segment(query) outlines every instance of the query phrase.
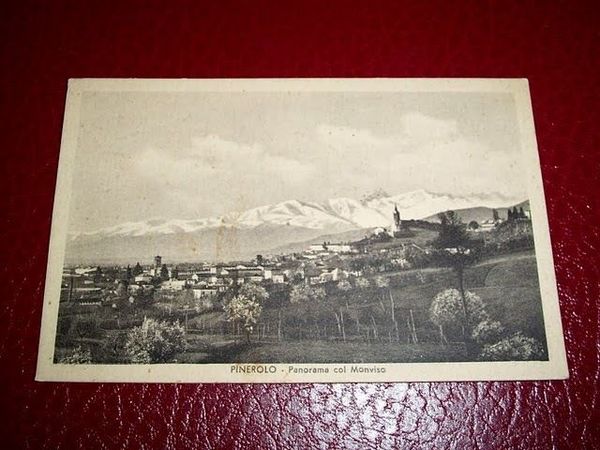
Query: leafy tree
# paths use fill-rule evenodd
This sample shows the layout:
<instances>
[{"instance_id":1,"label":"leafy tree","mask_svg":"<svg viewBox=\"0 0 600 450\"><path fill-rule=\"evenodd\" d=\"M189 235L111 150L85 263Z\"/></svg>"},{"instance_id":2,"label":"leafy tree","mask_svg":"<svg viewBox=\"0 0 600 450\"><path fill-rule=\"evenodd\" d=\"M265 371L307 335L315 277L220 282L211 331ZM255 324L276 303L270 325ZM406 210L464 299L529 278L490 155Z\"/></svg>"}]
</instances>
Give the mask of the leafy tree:
<instances>
[{"instance_id":1,"label":"leafy tree","mask_svg":"<svg viewBox=\"0 0 600 450\"><path fill-rule=\"evenodd\" d=\"M69 331L73 338L98 338L102 336L102 331L98 324L98 320L94 317L87 318L75 316L75 319Z\"/></svg>"},{"instance_id":2,"label":"leafy tree","mask_svg":"<svg viewBox=\"0 0 600 450\"><path fill-rule=\"evenodd\" d=\"M134 277L143 273L143 269L140 264L138 261L132 270L132 273Z\"/></svg>"},{"instance_id":3,"label":"leafy tree","mask_svg":"<svg viewBox=\"0 0 600 450\"><path fill-rule=\"evenodd\" d=\"M371 284L368 278L360 277L359 276L356 280L356 287L360 289L368 289L371 285Z\"/></svg>"},{"instance_id":4,"label":"leafy tree","mask_svg":"<svg viewBox=\"0 0 600 450\"><path fill-rule=\"evenodd\" d=\"M304 280L303 274L299 272L295 272L293 275L293 277L292 281L294 284L298 284L303 282Z\"/></svg>"},{"instance_id":5,"label":"leafy tree","mask_svg":"<svg viewBox=\"0 0 600 450\"><path fill-rule=\"evenodd\" d=\"M235 281L234 282L228 285L224 293L222 294L221 299L222 305L225 307L232 299L238 295L240 289L240 285Z\"/></svg>"},{"instance_id":6,"label":"leafy tree","mask_svg":"<svg viewBox=\"0 0 600 450\"><path fill-rule=\"evenodd\" d=\"M141 307L145 307L153 303L155 294L155 290L154 286L148 286L144 285L139 289L132 294L132 296L134 299L134 305Z\"/></svg>"},{"instance_id":7,"label":"leafy tree","mask_svg":"<svg viewBox=\"0 0 600 450\"><path fill-rule=\"evenodd\" d=\"M99 360L105 363L114 363L123 362L124 351L127 335L126 333L118 332L119 333L109 335L104 339L100 348L100 355Z\"/></svg>"},{"instance_id":8,"label":"leafy tree","mask_svg":"<svg viewBox=\"0 0 600 450\"><path fill-rule=\"evenodd\" d=\"M350 282L347 280L342 280L337 283L337 289L343 292L347 292L352 290L352 286Z\"/></svg>"},{"instance_id":9,"label":"leafy tree","mask_svg":"<svg viewBox=\"0 0 600 450\"><path fill-rule=\"evenodd\" d=\"M82 349L81 346L77 346L68 353L61 358L60 357L59 363L64 364L90 364L92 361L91 353L89 349Z\"/></svg>"},{"instance_id":10,"label":"leafy tree","mask_svg":"<svg viewBox=\"0 0 600 450\"><path fill-rule=\"evenodd\" d=\"M321 288L314 287L304 284L300 285L297 285L293 287L290 293L290 301L292 304L297 303L305 303L307 302L316 303L320 302L324 300L326 296L325 290Z\"/></svg>"},{"instance_id":11,"label":"leafy tree","mask_svg":"<svg viewBox=\"0 0 600 450\"><path fill-rule=\"evenodd\" d=\"M464 225L458 215L453 211L448 211L438 214L438 216L441 225L439 234L437 238L434 242L434 246L439 249L450 248L455 248L465 244L468 240Z\"/></svg>"},{"instance_id":12,"label":"leafy tree","mask_svg":"<svg viewBox=\"0 0 600 450\"><path fill-rule=\"evenodd\" d=\"M442 341L446 341L445 337L444 328L451 326L460 326L463 330L463 338L467 335L471 335L473 328L482 321L488 319L484 304L479 296L470 292L465 293L465 300L464 304L461 293L455 289L446 289L435 296L430 308L430 320L439 328Z\"/></svg>"},{"instance_id":13,"label":"leafy tree","mask_svg":"<svg viewBox=\"0 0 600 450\"><path fill-rule=\"evenodd\" d=\"M178 292L175 298L174 303L177 307L184 309L189 309L193 307L196 303L192 289L184 289Z\"/></svg>"},{"instance_id":14,"label":"leafy tree","mask_svg":"<svg viewBox=\"0 0 600 450\"><path fill-rule=\"evenodd\" d=\"M545 352L543 347L538 341L533 338L524 336L522 333L518 332L509 337L502 340L494 344L484 346L480 356L482 360L503 361L513 361L542 360L545 356Z\"/></svg>"},{"instance_id":15,"label":"leafy tree","mask_svg":"<svg viewBox=\"0 0 600 450\"><path fill-rule=\"evenodd\" d=\"M163 363L170 362L175 355L185 349L185 331L178 321L174 323L170 323L153 319L144 318L142 325L134 328L128 332L125 347L126 354L132 363L146 364L155 363Z\"/></svg>"},{"instance_id":16,"label":"leafy tree","mask_svg":"<svg viewBox=\"0 0 600 450\"><path fill-rule=\"evenodd\" d=\"M303 322L305 328L307 327L307 323L311 321L316 326L320 315L324 313L326 314L332 305L325 304L326 293L324 289L318 287L314 287L304 284L294 285L290 292L290 302L294 307L293 309L294 315L290 317L293 322Z\"/></svg>"},{"instance_id":17,"label":"leafy tree","mask_svg":"<svg viewBox=\"0 0 600 450\"><path fill-rule=\"evenodd\" d=\"M349 262L349 266L351 270L360 272L364 270L367 266L367 263L366 258L362 257L357 257L359 258L352 258Z\"/></svg>"},{"instance_id":18,"label":"leafy tree","mask_svg":"<svg viewBox=\"0 0 600 450\"><path fill-rule=\"evenodd\" d=\"M389 287L389 279L385 277L381 276L377 276L374 280L375 286L379 289L384 289L388 287Z\"/></svg>"},{"instance_id":19,"label":"leafy tree","mask_svg":"<svg viewBox=\"0 0 600 450\"><path fill-rule=\"evenodd\" d=\"M227 321L232 322L240 321L244 329L248 344L250 341L250 336L262 312L262 307L259 302L255 299L247 297L243 294L239 294L232 299L224 308L227 315Z\"/></svg>"},{"instance_id":20,"label":"leafy tree","mask_svg":"<svg viewBox=\"0 0 600 450\"><path fill-rule=\"evenodd\" d=\"M257 302L262 305L269 297L269 295L265 288L256 283L250 283L244 283L239 290L239 294Z\"/></svg>"},{"instance_id":21,"label":"leafy tree","mask_svg":"<svg viewBox=\"0 0 600 450\"><path fill-rule=\"evenodd\" d=\"M163 281L165 281L169 279L169 273L166 264L164 264L161 266L160 273L160 279Z\"/></svg>"},{"instance_id":22,"label":"leafy tree","mask_svg":"<svg viewBox=\"0 0 600 450\"><path fill-rule=\"evenodd\" d=\"M469 222L468 227L471 230L476 230L480 227L478 222L474 220L473 220Z\"/></svg>"},{"instance_id":23,"label":"leafy tree","mask_svg":"<svg viewBox=\"0 0 600 450\"><path fill-rule=\"evenodd\" d=\"M499 219L499 214L497 210L495 209L492 210L493 219L494 221L498 221Z\"/></svg>"},{"instance_id":24,"label":"leafy tree","mask_svg":"<svg viewBox=\"0 0 600 450\"><path fill-rule=\"evenodd\" d=\"M460 218L454 211L449 211L439 214L441 225L439 236L434 242L434 246L438 249L438 256L440 261L445 265L452 268L457 277L458 289L462 305L464 321L463 326L463 330L469 330L472 322L468 305L468 300L465 292L464 281L464 271L466 267L474 263L477 259L477 253L475 248L470 241ZM464 334L464 340L468 352L471 353L471 333L469 332Z\"/></svg>"},{"instance_id":25,"label":"leafy tree","mask_svg":"<svg viewBox=\"0 0 600 450\"><path fill-rule=\"evenodd\" d=\"M115 295L120 298L125 297L127 294L127 287L128 285L126 281L122 280L120 280L115 291Z\"/></svg>"},{"instance_id":26,"label":"leafy tree","mask_svg":"<svg viewBox=\"0 0 600 450\"><path fill-rule=\"evenodd\" d=\"M96 270L94 277L93 276L94 283L98 283L102 281L103 277L103 273L101 267L97 265Z\"/></svg>"}]
</instances>

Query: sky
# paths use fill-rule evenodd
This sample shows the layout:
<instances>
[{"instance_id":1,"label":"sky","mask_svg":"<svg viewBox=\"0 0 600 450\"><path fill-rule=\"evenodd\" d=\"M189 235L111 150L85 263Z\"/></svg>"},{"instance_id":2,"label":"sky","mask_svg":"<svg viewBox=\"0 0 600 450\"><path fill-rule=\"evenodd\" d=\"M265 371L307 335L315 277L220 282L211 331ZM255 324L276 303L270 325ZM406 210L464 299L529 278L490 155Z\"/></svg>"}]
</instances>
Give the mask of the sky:
<instances>
[{"instance_id":1,"label":"sky","mask_svg":"<svg viewBox=\"0 0 600 450\"><path fill-rule=\"evenodd\" d=\"M526 198L526 189L519 172L521 152L515 106L512 95L503 93L307 92L85 92L82 97L79 133L73 179L69 232L89 231L126 222L153 218L194 219L209 217L292 199L319 202L330 198L347 197L358 199L379 188L393 195L420 189L457 195L500 194L516 202Z\"/></svg>"}]
</instances>

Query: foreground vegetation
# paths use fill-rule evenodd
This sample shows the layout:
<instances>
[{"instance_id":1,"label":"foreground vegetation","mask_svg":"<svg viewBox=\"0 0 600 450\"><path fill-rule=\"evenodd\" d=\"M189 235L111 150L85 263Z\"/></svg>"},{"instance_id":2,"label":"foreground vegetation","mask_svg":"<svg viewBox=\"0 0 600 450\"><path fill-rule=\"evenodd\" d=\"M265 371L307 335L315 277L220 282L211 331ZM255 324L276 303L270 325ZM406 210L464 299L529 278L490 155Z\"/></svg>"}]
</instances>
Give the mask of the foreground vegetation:
<instances>
[{"instance_id":1,"label":"foreground vegetation","mask_svg":"<svg viewBox=\"0 0 600 450\"><path fill-rule=\"evenodd\" d=\"M175 301L175 307L167 307L159 302L116 311L106 308L83 311L62 305L55 360L66 362L99 362L104 363L157 362L144 353L144 343L131 344L132 329L139 336L145 318L181 328L170 334L184 336L183 346L173 345L174 351L160 357L163 361L196 363L237 361L242 362L380 362L457 361L473 359L466 351L460 322L443 324L443 335L431 316L432 303L438 294L457 285L455 273L449 268L435 267L387 273L349 282L333 282L308 289L299 284L280 289L269 289L257 310L253 304L254 317L248 323L242 312L246 305L238 300L232 303L235 293L222 300L228 307L217 304L214 308L205 310L191 309ZM519 333L540 343L545 342L543 318L533 250L485 260L464 269L465 288L480 299L491 322L499 322L507 339ZM542 347L534 359L546 359L546 350Z\"/></svg>"}]
</instances>

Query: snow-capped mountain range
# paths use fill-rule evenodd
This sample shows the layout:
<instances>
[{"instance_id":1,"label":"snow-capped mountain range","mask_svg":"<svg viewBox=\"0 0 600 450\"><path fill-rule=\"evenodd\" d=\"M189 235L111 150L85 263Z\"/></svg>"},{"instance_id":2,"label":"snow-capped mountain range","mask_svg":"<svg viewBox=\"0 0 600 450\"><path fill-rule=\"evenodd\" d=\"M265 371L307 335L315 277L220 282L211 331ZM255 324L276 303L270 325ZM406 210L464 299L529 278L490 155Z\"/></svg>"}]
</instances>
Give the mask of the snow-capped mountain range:
<instances>
[{"instance_id":1,"label":"snow-capped mountain range","mask_svg":"<svg viewBox=\"0 0 600 450\"><path fill-rule=\"evenodd\" d=\"M180 233L192 233L207 229L220 228L228 228L249 229L261 226L289 226L328 231L332 229L359 229L389 226L392 222L392 214L394 207L398 208L403 219L422 219L450 209L455 210L484 206L492 208L508 206L514 203L499 195L482 197L478 196L464 197L433 193L423 190L419 190L389 197L384 191L377 190L375 195L367 196L360 201L349 198L330 199L322 203L291 200L271 205L257 207L238 213L231 213L224 216L187 220L176 219L172 220L153 219L137 222L128 222L94 231L74 234L70 238L122 236L136 237L150 235L162 235Z\"/></svg>"},{"instance_id":2,"label":"snow-capped mountain range","mask_svg":"<svg viewBox=\"0 0 600 450\"><path fill-rule=\"evenodd\" d=\"M456 210L478 207L498 208L512 205L516 202L499 194L482 196L456 196L419 190L391 196L380 189L358 201L350 198L334 198L321 203L291 200L271 205L257 207L219 217L185 220L152 219L138 222L129 222L91 232L70 235L66 258L90 258L97 255L106 258L129 255L137 257L148 257L154 254L172 255L206 257L206 248L215 257L226 257L218 254L224 252L233 256L251 254L258 251L266 251L286 243L310 239L321 235L377 227L389 227L392 222L392 211L397 207L403 219L423 219L449 209ZM182 241L190 245L182 247Z\"/></svg>"}]
</instances>

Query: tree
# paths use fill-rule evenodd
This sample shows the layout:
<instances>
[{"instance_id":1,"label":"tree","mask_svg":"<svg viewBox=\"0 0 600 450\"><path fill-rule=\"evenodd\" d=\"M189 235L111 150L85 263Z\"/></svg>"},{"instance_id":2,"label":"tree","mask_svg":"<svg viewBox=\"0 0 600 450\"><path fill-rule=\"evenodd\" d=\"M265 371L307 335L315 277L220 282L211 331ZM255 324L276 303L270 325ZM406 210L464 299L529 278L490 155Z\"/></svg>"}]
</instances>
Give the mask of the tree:
<instances>
[{"instance_id":1,"label":"tree","mask_svg":"<svg viewBox=\"0 0 600 450\"><path fill-rule=\"evenodd\" d=\"M480 227L478 222L474 220L473 220L469 222L468 227L471 230L476 230Z\"/></svg>"},{"instance_id":2,"label":"tree","mask_svg":"<svg viewBox=\"0 0 600 450\"><path fill-rule=\"evenodd\" d=\"M96 271L93 278L94 282L94 283L98 283L102 281L103 277L103 275L102 270L100 266L96 266Z\"/></svg>"},{"instance_id":3,"label":"tree","mask_svg":"<svg viewBox=\"0 0 600 450\"><path fill-rule=\"evenodd\" d=\"M161 281L165 281L169 279L169 272L167 267L165 263L161 266L160 273L160 277Z\"/></svg>"},{"instance_id":4,"label":"tree","mask_svg":"<svg viewBox=\"0 0 600 450\"><path fill-rule=\"evenodd\" d=\"M115 363L124 362L123 358L125 355L124 348L126 341L127 333L117 332L109 335L104 339L99 350L99 360L103 363Z\"/></svg>"},{"instance_id":5,"label":"tree","mask_svg":"<svg viewBox=\"0 0 600 450\"><path fill-rule=\"evenodd\" d=\"M384 289L389 287L389 278L388 278L381 276L377 276L374 280L375 286L379 289Z\"/></svg>"},{"instance_id":6,"label":"tree","mask_svg":"<svg viewBox=\"0 0 600 450\"><path fill-rule=\"evenodd\" d=\"M183 326L178 321L174 323L170 323L153 319L144 318L142 325L134 328L128 332L125 347L126 354L132 363L145 364L170 362L175 355L185 349L185 332Z\"/></svg>"},{"instance_id":7,"label":"tree","mask_svg":"<svg viewBox=\"0 0 600 450\"><path fill-rule=\"evenodd\" d=\"M448 211L439 215L441 226L438 238L434 241L434 245L438 250L438 255L440 260L443 264L452 268L457 277L458 289L463 309L463 315L464 319L463 330L468 330L472 320L470 314L464 286L464 271L466 267L474 263L477 258L477 254L468 237L460 218L454 211ZM468 353L472 353L470 332L465 332L464 336L464 340Z\"/></svg>"},{"instance_id":8,"label":"tree","mask_svg":"<svg viewBox=\"0 0 600 450\"><path fill-rule=\"evenodd\" d=\"M265 288L256 283L250 283L252 282L243 284L239 290L239 294L253 300L257 301L261 305L269 298L269 294L267 292Z\"/></svg>"},{"instance_id":9,"label":"tree","mask_svg":"<svg viewBox=\"0 0 600 450\"><path fill-rule=\"evenodd\" d=\"M115 293L117 297L124 297L127 295L128 285L127 281L123 280L119 280Z\"/></svg>"},{"instance_id":10,"label":"tree","mask_svg":"<svg viewBox=\"0 0 600 450\"><path fill-rule=\"evenodd\" d=\"M297 303L318 303L324 300L326 296L325 291L321 288L312 287L308 285L302 284L304 285L297 285L293 287L290 293L290 301L292 304Z\"/></svg>"},{"instance_id":11,"label":"tree","mask_svg":"<svg viewBox=\"0 0 600 450\"><path fill-rule=\"evenodd\" d=\"M134 277L143 273L143 269L140 264L141 263L137 262L132 271L132 273Z\"/></svg>"},{"instance_id":12,"label":"tree","mask_svg":"<svg viewBox=\"0 0 600 450\"><path fill-rule=\"evenodd\" d=\"M246 334L247 342L250 343L250 336L262 312L262 307L256 299L249 298L242 294L239 294L232 299L224 308L227 315L227 321L232 322L240 322Z\"/></svg>"},{"instance_id":13,"label":"tree","mask_svg":"<svg viewBox=\"0 0 600 450\"><path fill-rule=\"evenodd\" d=\"M342 291L343 292L347 292L351 290L352 290L352 286L350 282L347 280L342 280L338 282L337 286L338 290Z\"/></svg>"},{"instance_id":14,"label":"tree","mask_svg":"<svg viewBox=\"0 0 600 450\"><path fill-rule=\"evenodd\" d=\"M173 302L176 306L182 309L186 310L195 307L196 303L192 289L186 288L178 292Z\"/></svg>"},{"instance_id":15,"label":"tree","mask_svg":"<svg viewBox=\"0 0 600 450\"><path fill-rule=\"evenodd\" d=\"M492 210L493 221L495 222L499 220L499 214L497 210L495 209Z\"/></svg>"},{"instance_id":16,"label":"tree","mask_svg":"<svg viewBox=\"0 0 600 450\"><path fill-rule=\"evenodd\" d=\"M294 322L301 321L305 329L308 327L308 323L312 321L317 334L319 333L319 327L320 319L334 315L339 326L341 327L335 306L332 302L325 302L326 296L326 291L322 288L304 284L294 286L290 292L290 303L294 306L293 310L294 315L292 318Z\"/></svg>"},{"instance_id":17,"label":"tree","mask_svg":"<svg viewBox=\"0 0 600 450\"><path fill-rule=\"evenodd\" d=\"M371 284L368 278L360 277L359 276L356 280L356 287L360 289L368 289L371 285Z\"/></svg>"},{"instance_id":18,"label":"tree","mask_svg":"<svg viewBox=\"0 0 600 450\"><path fill-rule=\"evenodd\" d=\"M457 289L446 289L435 296L430 308L430 320L439 327L441 342L447 341L444 328L450 326L458 326L462 327L463 333L463 338L472 334L474 327L482 321L488 318L484 305L480 297L473 293L467 291L464 295L464 304L462 294Z\"/></svg>"},{"instance_id":19,"label":"tree","mask_svg":"<svg viewBox=\"0 0 600 450\"><path fill-rule=\"evenodd\" d=\"M155 290L154 286L149 286L143 285L135 294L135 300L137 305L144 307L150 305L154 300Z\"/></svg>"},{"instance_id":20,"label":"tree","mask_svg":"<svg viewBox=\"0 0 600 450\"><path fill-rule=\"evenodd\" d=\"M452 210L437 214L441 225L439 234L437 238L434 242L434 246L437 248L453 248L464 244L468 239L464 225L459 216Z\"/></svg>"}]
</instances>

